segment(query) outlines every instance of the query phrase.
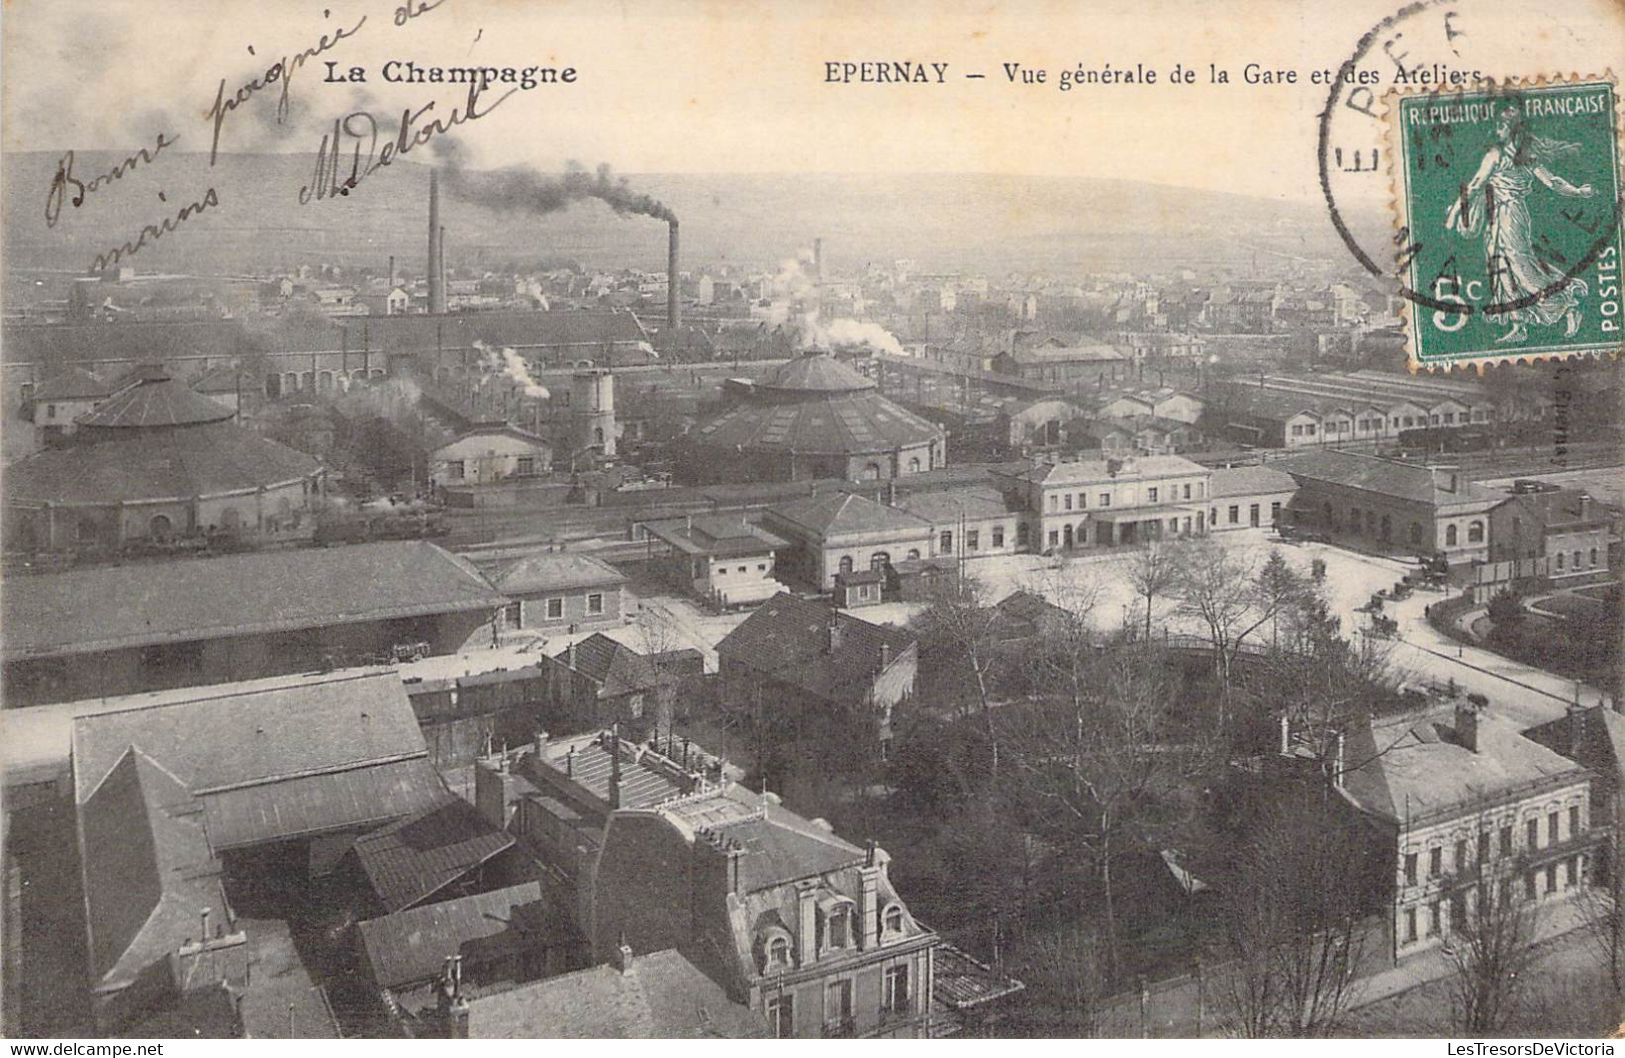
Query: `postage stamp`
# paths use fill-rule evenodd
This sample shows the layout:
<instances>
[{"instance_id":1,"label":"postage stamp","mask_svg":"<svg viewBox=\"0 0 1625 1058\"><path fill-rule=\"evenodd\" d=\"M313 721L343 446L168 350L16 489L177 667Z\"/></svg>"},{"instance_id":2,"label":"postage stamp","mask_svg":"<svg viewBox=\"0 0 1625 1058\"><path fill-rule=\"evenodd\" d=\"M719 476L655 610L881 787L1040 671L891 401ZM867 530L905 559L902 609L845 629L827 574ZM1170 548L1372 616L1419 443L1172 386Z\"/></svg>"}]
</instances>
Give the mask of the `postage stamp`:
<instances>
[{"instance_id":1,"label":"postage stamp","mask_svg":"<svg viewBox=\"0 0 1625 1058\"><path fill-rule=\"evenodd\" d=\"M1615 353L1622 345L1620 140L1617 87L1611 77L1483 83L1464 89L1391 96L1389 100L1398 274L1410 292L1405 317L1412 370Z\"/></svg>"}]
</instances>

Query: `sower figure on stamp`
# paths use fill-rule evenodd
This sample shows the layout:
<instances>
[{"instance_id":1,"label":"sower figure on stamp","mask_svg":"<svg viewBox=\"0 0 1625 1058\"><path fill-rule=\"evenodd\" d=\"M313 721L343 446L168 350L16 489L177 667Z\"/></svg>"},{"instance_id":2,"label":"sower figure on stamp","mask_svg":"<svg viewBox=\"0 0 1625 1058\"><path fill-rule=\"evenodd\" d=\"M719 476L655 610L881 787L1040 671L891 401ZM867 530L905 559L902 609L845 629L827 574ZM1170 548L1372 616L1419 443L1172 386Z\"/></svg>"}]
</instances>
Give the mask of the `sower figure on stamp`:
<instances>
[{"instance_id":1,"label":"sower figure on stamp","mask_svg":"<svg viewBox=\"0 0 1625 1058\"><path fill-rule=\"evenodd\" d=\"M1494 143L1488 147L1477 171L1445 215L1445 228L1466 235L1476 235L1481 227L1494 303L1507 307L1491 315L1511 325L1497 342L1525 341L1529 323L1547 326L1566 320L1565 337L1572 337L1581 326L1580 300L1589 290L1579 277L1565 278L1562 271L1537 255L1527 199L1536 181L1564 197L1591 198L1595 192L1590 184L1576 186L1551 172L1547 165L1554 159L1578 150L1580 145L1548 139L1530 134L1518 105L1503 107L1497 120Z\"/></svg>"}]
</instances>

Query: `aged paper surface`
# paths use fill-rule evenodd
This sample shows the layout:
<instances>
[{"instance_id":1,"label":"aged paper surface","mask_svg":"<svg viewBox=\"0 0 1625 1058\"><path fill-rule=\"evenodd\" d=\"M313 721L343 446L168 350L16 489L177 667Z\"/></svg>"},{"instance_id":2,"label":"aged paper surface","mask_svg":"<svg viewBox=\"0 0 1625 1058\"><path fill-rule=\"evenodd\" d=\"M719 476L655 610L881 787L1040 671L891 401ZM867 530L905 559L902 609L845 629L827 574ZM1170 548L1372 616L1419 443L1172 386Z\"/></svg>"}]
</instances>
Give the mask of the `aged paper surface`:
<instances>
[{"instance_id":1,"label":"aged paper surface","mask_svg":"<svg viewBox=\"0 0 1625 1058\"><path fill-rule=\"evenodd\" d=\"M14 0L4 7L0 102L0 490L4 503L5 1022L4 1036L1587 1036L1620 1023L1625 947L1619 862L1622 242L1618 76L1625 70L1625 8L1609 0L844 2L386 0Z\"/></svg>"}]
</instances>

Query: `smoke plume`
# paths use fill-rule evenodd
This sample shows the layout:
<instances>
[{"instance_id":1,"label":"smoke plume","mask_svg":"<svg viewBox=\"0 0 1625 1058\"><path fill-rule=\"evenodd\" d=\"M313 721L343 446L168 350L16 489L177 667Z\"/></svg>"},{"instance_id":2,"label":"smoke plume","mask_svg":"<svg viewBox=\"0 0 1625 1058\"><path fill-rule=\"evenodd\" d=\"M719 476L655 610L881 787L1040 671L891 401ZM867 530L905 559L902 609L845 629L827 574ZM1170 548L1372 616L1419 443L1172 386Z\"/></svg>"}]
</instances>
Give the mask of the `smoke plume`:
<instances>
[{"instance_id":1,"label":"smoke plume","mask_svg":"<svg viewBox=\"0 0 1625 1058\"><path fill-rule=\"evenodd\" d=\"M829 348L836 346L861 345L896 356L907 355L898 339L879 324L844 317L826 321L821 319L817 307L819 292L817 285L802 265L812 263L812 251L803 249L797 257L784 260L770 284L776 301L768 316L770 326L793 324L803 346Z\"/></svg>"},{"instance_id":2,"label":"smoke plume","mask_svg":"<svg viewBox=\"0 0 1625 1058\"><path fill-rule=\"evenodd\" d=\"M479 340L475 340L472 346L480 352L480 367L488 375L504 375L524 391L525 396L540 399L547 399L550 395L549 390L534 379L524 358L511 348L504 347L499 349L487 345Z\"/></svg>"},{"instance_id":3,"label":"smoke plume","mask_svg":"<svg viewBox=\"0 0 1625 1058\"><path fill-rule=\"evenodd\" d=\"M568 163L563 174L548 176L528 166L518 165L492 171L472 171L466 167L466 150L453 140L436 140L446 190L466 201L504 211L544 215L562 210L577 202L594 199L604 203L620 216L647 216L670 223L677 223L676 213L652 196L633 190L625 178L615 176L607 164L591 171L577 162Z\"/></svg>"}]
</instances>

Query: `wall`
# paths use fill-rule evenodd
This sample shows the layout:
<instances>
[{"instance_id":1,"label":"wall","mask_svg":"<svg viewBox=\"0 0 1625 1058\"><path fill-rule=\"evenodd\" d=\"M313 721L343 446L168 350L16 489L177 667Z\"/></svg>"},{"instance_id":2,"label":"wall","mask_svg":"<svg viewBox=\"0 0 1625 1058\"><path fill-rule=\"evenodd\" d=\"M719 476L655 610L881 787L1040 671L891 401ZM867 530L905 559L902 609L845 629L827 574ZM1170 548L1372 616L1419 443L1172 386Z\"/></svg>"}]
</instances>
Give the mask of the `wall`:
<instances>
[{"instance_id":1,"label":"wall","mask_svg":"<svg viewBox=\"0 0 1625 1058\"><path fill-rule=\"evenodd\" d=\"M1282 492L1215 497L1211 500L1208 515L1208 526L1210 531L1217 532L1256 526L1265 529L1273 529L1296 491L1288 490ZM1256 505L1258 522L1252 521L1253 509ZM1235 520L1230 519L1232 508L1235 512Z\"/></svg>"},{"instance_id":2,"label":"wall","mask_svg":"<svg viewBox=\"0 0 1625 1058\"><path fill-rule=\"evenodd\" d=\"M521 458L532 460L528 474L544 474L551 469L552 455L549 447L539 441L529 441L508 433L494 432L464 437L435 451L431 477L437 486L488 483L519 475ZM462 463L462 477L454 476L452 463Z\"/></svg>"},{"instance_id":3,"label":"wall","mask_svg":"<svg viewBox=\"0 0 1625 1058\"><path fill-rule=\"evenodd\" d=\"M131 648L72 655L63 658L15 660L5 664L6 708L135 693L143 691L223 683L358 664L386 653L397 643L428 642L431 654L452 654L491 617L482 610L399 620L372 621L245 636L228 636L149 648Z\"/></svg>"},{"instance_id":4,"label":"wall","mask_svg":"<svg viewBox=\"0 0 1625 1058\"><path fill-rule=\"evenodd\" d=\"M543 593L528 593L518 598L522 606L521 623L519 627L526 629L555 629L599 627L622 621L622 586L617 584L582 588L572 588ZM603 596L603 612L599 614L588 614L588 595ZM562 599L562 616L555 618L548 617L548 599ZM505 610L503 620L509 619Z\"/></svg>"},{"instance_id":5,"label":"wall","mask_svg":"<svg viewBox=\"0 0 1625 1058\"><path fill-rule=\"evenodd\" d=\"M1472 892L1480 878L1477 865L1479 831L1487 829L1491 848L1483 877L1509 880L1516 898L1525 896L1525 877L1532 871L1537 874L1537 904L1572 898L1580 886L1569 887L1562 862L1578 852L1590 831L1589 781L1585 780L1549 790L1398 833L1398 856L1395 867L1394 932L1396 951L1400 958L1437 947L1449 937L1452 895L1462 892L1466 910L1472 910ZM1556 893L1546 893L1545 864L1558 862ZM1416 854L1416 883L1406 883L1406 855ZM1511 857L1501 852L1500 831L1511 826ZM1455 864L1456 842L1465 842L1465 867L1459 872ZM1408 940L1407 912L1414 912L1417 928L1415 941ZM1579 808L1580 824L1578 834L1570 829L1569 808ZM1440 849L1441 871L1437 876L1431 873L1431 852ZM1532 820L1538 825L1538 842L1530 846L1526 827ZM1558 834L1555 841L1549 831L1549 813L1558 813ZM1440 932L1432 930L1432 908L1439 904ZM1587 868L1582 864L1577 874L1583 886Z\"/></svg>"}]
</instances>

